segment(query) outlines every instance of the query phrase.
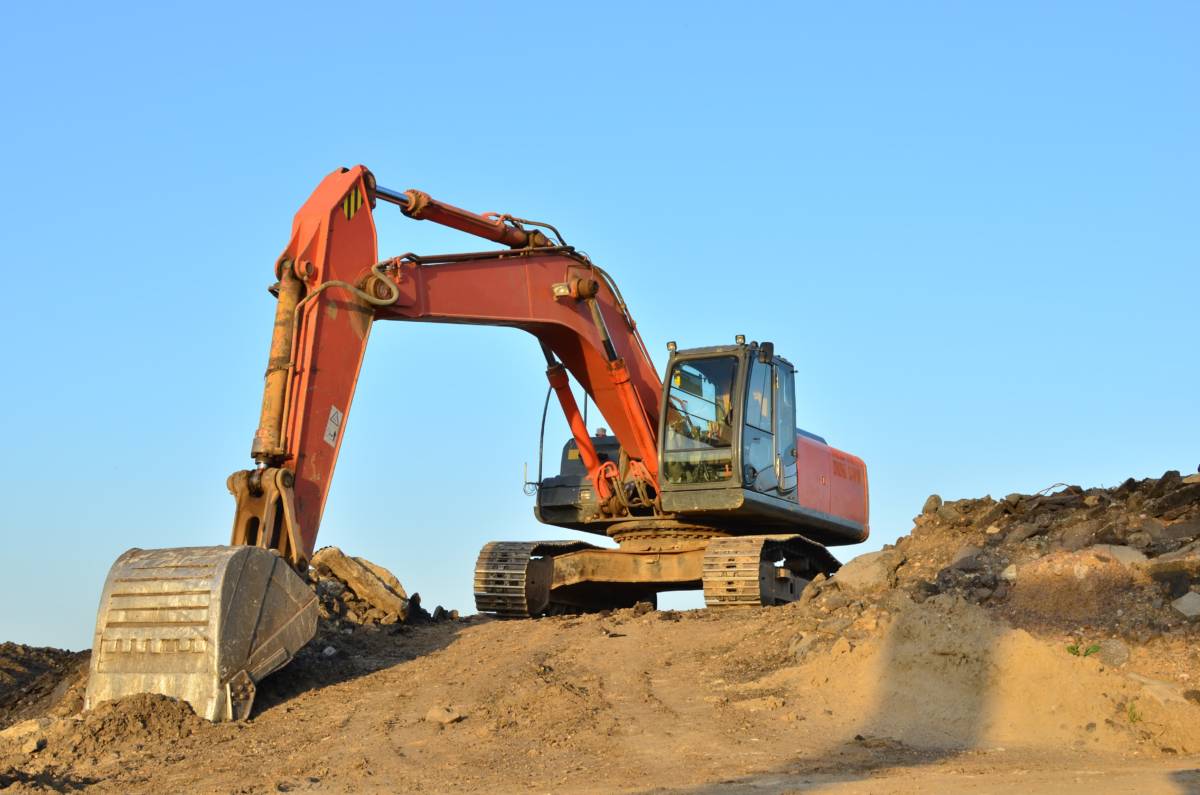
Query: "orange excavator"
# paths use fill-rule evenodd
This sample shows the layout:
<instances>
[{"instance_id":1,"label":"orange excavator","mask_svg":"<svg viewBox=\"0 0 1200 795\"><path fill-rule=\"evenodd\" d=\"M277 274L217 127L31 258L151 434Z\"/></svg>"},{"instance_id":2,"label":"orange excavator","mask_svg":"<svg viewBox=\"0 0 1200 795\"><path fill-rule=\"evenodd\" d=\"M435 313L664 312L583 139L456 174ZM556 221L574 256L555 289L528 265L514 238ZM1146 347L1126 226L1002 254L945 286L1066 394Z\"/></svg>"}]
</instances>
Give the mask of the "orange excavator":
<instances>
[{"instance_id":1,"label":"orange excavator","mask_svg":"<svg viewBox=\"0 0 1200 795\"><path fill-rule=\"evenodd\" d=\"M580 541L490 542L479 553L473 577L477 610L506 618L626 607L670 590L702 589L709 607L774 605L793 601L812 577L833 572L839 565L826 546L862 542L868 535L868 491L865 464L796 426L795 368L768 343L745 342L683 350L670 343L665 382L660 380L623 297L610 275L565 241L553 226L507 215L470 213L415 190L399 192L379 186L370 170L360 165L329 174L295 216L290 240L275 266L277 300L260 419L251 450L255 468L233 473L227 482L237 504L229 546L126 551L114 564L104 586L96 626L86 705L138 692L157 692L183 699L208 720L244 719L251 711L257 682L290 660L316 634L317 600L307 576L369 333L378 319L516 327L530 333L542 347L549 384L571 428L558 475L538 480L535 516L543 523L593 533L616 542L604 548ZM408 218L432 221L503 245L499 250L379 259L373 214L380 202L395 204ZM597 406L612 432L589 432L571 387L572 379Z\"/></svg>"}]
</instances>

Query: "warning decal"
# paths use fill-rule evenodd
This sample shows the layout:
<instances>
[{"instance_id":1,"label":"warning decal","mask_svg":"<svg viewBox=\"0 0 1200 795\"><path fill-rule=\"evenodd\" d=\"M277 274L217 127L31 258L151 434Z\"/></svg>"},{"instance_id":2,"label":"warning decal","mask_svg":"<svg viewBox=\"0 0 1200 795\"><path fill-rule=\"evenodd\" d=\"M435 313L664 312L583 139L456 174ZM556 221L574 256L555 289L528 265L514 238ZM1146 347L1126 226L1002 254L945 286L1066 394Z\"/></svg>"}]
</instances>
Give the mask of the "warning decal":
<instances>
[{"instance_id":1,"label":"warning decal","mask_svg":"<svg viewBox=\"0 0 1200 795\"><path fill-rule=\"evenodd\" d=\"M324 441L332 447L336 447L338 436L343 419L343 413L334 406L331 406L328 420L324 435Z\"/></svg>"}]
</instances>

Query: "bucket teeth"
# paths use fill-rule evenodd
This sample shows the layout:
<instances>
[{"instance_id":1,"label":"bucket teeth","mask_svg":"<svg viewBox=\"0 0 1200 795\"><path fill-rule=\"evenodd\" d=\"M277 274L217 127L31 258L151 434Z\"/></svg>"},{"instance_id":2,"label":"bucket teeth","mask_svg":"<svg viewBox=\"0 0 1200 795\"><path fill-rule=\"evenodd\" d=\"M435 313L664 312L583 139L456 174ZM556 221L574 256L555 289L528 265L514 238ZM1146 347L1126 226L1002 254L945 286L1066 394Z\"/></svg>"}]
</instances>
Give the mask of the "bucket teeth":
<instances>
[{"instance_id":1,"label":"bucket teeth","mask_svg":"<svg viewBox=\"0 0 1200 795\"><path fill-rule=\"evenodd\" d=\"M315 634L318 610L315 592L276 553L253 546L129 550L114 563L106 580L97 619L85 705L88 710L100 702L138 693L158 693L187 701L199 716L215 721L248 717L253 700L255 683L287 663Z\"/></svg>"}]
</instances>

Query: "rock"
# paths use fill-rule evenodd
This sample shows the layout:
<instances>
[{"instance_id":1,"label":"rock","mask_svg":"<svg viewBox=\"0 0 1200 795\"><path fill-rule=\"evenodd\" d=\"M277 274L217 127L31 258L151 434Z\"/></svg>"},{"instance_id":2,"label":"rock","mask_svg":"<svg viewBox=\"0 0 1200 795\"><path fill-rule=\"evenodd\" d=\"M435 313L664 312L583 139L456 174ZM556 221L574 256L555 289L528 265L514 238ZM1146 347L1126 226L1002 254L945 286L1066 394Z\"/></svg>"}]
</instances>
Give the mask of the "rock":
<instances>
[{"instance_id":1,"label":"rock","mask_svg":"<svg viewBox=\"0 0 1200 795\"><path fill-rule=\"evenodd\" d=\"M29 755L36 753L41 750L46 746L46 741L45 737L39 735L31 738L22 745L20 749L22 753Z\"/></svg>"},{"instance_id":2,"label":"rock","mask_svg":"<svg viewBox=\"0 0 1200 795\"><path fill-rule=\"evenodd\" d=\"M1148 494L1151 499L1157 498L1176 488L1182 484L1182 480L1179 471L1171 470L1164 473L1164 475L1153 485Z\"/></svg>"},{"instance_id":3,"label":"rock","mask_svg":"<svg viewBox=\"0 0 1200 795\"><path fill-rule=\"evenodd\" d=\"M819 636L814 633L801 633L792 642L789 647L789 654L798 662L802 661L814 644Z\"/></svg>"},{"instance_id":4,"label":"rock","mask_svg":"<svg viewBox=\"0 0 1200 795\"><path fill-rule=\"evenodd\" d=\"M962 515L956 506L948 504L944 504L935 511L936 518L944 522L950 524L956 524L962 519Z\"/></svg>"},{"instance_id":5,"label":"rock","mask_svg":"<svg viewBox=\"0 0 1200 795\"><path fill-rule=\"evenodd\" d=\"M1165 523L1158 519L1150 517L1145 517L1139 522L1137 527L1138 531L1146 533L1153 541L1157 541L1161 540L1165 537L1164 533Z\"/></svg>"},{"instance_id":6,"label":"rock","mask_svg":"<svg viewBox=\"0 0 1200 795\"><path fill-rule=\"evenodd\" d=\"M402 598L407 598L407 594L400 582L389 570L362 557L355 556L353 560L359 563L376 575L390 590Z\"/></svg>"},{"instance_id":7,"label":"rock","mask_svg":"<svg viewBox=\"0 0 1200 795\"><path fill-rule=\"evenodd\" d=\"M975 546L967 545L962 547L955 553L950 562L949 567L961 571L968 572L981 571L986 567L981 555L982 550Z\"/></svg>"},{"instance_id":8,"label":"rock","mask_svg":"<svg viewBox=\"0 0 1200 795\"><path fill-rule=\"evenodd\" d=\"M1169 585L1171 596L1186 597L1193 582L1200 579L1200 542L1195 542L1175 552L1162 555L1146 562L1143 567L1155 581Z\"/></svg>"},{"instance_id":9,"label":"rock","mask_svg":"<svg viewBox=\"0 0 1200 795\"><path fill-rule=\"evenodd\" d=\"M925 515L933 514L941 508L943 504L942 498L936 494L931 494L924 503L922 510L922 514Z\"/></svg>"},{"instance_id":10,"label":"rock","mask_svg":"<svg viewBox=\"0 0 1200 795\"><path fill-rule=\"evenodd\" d=\"M831 653L836 656L843 654L847 654L852 651L853 647L847 638L843 637L839 637L834 643L831 649Z\"/></svg>"},{"instance_id":11,"label":"rock","mask_svg":"<svg viewBox=\"0 0 1200 795\"><path fill-rule=\"evenodd\" d=\"M1039 534L1046 532L1047 527L1042 527L1035 524L1027 523L1022 523L1013 528L1006 537L1006 542L1014 544L1019 543Z\"/></svg>"},{"instance_id":12,"label":"rock","mask_svg":"<svg viewBox=\"0 0 1200 795\"><path fill-rule=\"evenodd\" d=\"M634 615L644 615L654 611L654 605L648 601L639 601L634 605L633 609ZM446 613L444 617L448 618L450 614ZM435 618L437 614L435 610Z\"/></svg>"},{"instance_id":13,"label":"rock","mask_svg":"<svg viewBox=\"0 0 1200 795\"><path fill-rule=\"evenodd\" d=\"M1138 549L1145 549L1150 546L1153 540L1149 534L1141 531L1137 531L1129 534L1125 539L1128 545Z\"/></svg>"},{"instance_id":14,"label":"rock","mask_svg":"<svg viewBox=\"0 0 1200 795\"><path fill-rule=\"evenodd\" d=\"M326 547L317 552L312 559L312 566L320 571L326 570L349 587L358 598L381 610L384 614L395 613L403 619L407 617L410 602L403 593L403 588L398 593L388 581L375 572L380 567L364 565L360 559L349 557L336 547ZM384 570L390 579L398 588L399 582Z\"/></svg>"},{"instance_id":15,"label":"rock","mask_svg":"<svg viewBox=\"0 0 1200 795\"><path fill-rule=\"evenodd\" d=\"M1012 508L1016 508L1021 502L1024 496L1016 492L1008 495L1004 498L1003 502L1008 504Z\"/></svg>"},{"instance_id":16,"label":"rock","mask_svg":"<svg viewBox=\"0 0 1200 795\"><path fill-rule=\"evenodd\" d=\"M1098 529L1097 523L1093 521L1085 521L1068 527L1061 537L1061 543L1064 549L1071 551L1077 551L1093 543Z\"/></svg>"},{"instance_id":17,"label":"rock","mask_svg":"<svg viewBox=\"0 0 1200 795\"><path fill-rule=\"evenodd\" d=\"M840 588L854 590L871 590L890 587L895 583L895 571L904 561L904 555L893 549L863 554L851 560L841 567L833 576L832 581L837 583Z\"/></svg>"},{"instance_id":18,"label":"rock","mask_svg":"<svg viewBox=\"0 0 1200 795\"><path fill-rule=\"evenodd\" d=\"M1098 658L1106 665L1113 667L1119 667L1125 664L1128 660L1130 656L1130 651L1127 645L1119 639L1106 639L1099 642L1100 649L1098 653Z\"/></svg>"},{"instance_id":19,"label":"rock","mask_svg":"<svg viewBox=\"0 0 1200 795\"><path fill-rule=\"evenodd\" d=\"M1003 581L1008 582L1014 582L1017 578L1017 566L1014 564L1010 564L999 574L999 578Z\"/></svg>"},{"instance_id":20,"label":"rock","mask_svg":"<svg viewBox=\"0 0 1200 795\"><path fill-rule=\"evenodd\" d=\"M1200 593L1189 591L1187 594L1171 602L1171 606L1178 612L1189 619L1193 619L1200 616Z\"/></svg>"},{"instance_id":21,"label":"rock","mask_svg":"<svg viewBox=\"0 0 1200 795\"><path fill-rule=\"evenodd\" d=\"M326 646L322 651L323 656L327 657L334 657L337 653L337 649L332 646Z\"/></svg>"},{"instance_id":22,"label":"rock","mask_svg":"<svg viewBox=\"0 0 1200 795\"><path fill-rule=\"evenodd\" d=\"M429 709L425 716L425 721L439 724L444 726L462 721L466 716L458 710L454 708L435 705Z\"/></svg>"},{"instance_id":23,"label":"rock","mask_svg":"<svg viewBox=\"0 0 1200 795\"><path fill-rule=\"evenodd\" d=\"M1163 534L1165 538L1176 540L1190 540L1194 539L1200 535L1200 519L1193 519L1191 520L1178 522L1168 525L1163 528Z\"/></svg>"},{"instance_id":24,"label":"rock","mask_svg":"<svg viewBox=\"0 0 1200 795\"><path fill-rule=\"evenodd\" d=\"M1092 547L1092 551L1102 557L1106 557L1127 566L1143 563L1147 561L1146 555L1136 549L1127 546L1103 544L1098 544Z\"/></svg>"},{"instance_id":25,"label":"rock","mask_svg":"<svg viewBox=\"0 0 1200 795\"><path fill-rule=\"evenodd\" d=\"M1171 510L1196 502L1200 502L1200 482L1182 486L1152 502L1148 507L1149 511L1157 515L1163 514Z\"/></svg>"},{"instance_id":26,"label":"rock","mask_svg":"<svg viewBox=\"0 0 1200 795\"><path fill-rule=\"evenodd\" d=\"M0 739L9 740L17 740L40 731L48 727L54 721L50 718L46 717L25 720L8 727L0 732Z\"/></svg>"},{"instance_id":27,"label":"rock","mask_svg":"<svg viewBox=\"0 0 1200 795\"><path fill-rule=\"evenodd\" d=\"M1091 494L1084 497L1084 505L1088 507L1096 507L1100 505L1101 497L1096 494Z\"/></svg>"}]
</instances>

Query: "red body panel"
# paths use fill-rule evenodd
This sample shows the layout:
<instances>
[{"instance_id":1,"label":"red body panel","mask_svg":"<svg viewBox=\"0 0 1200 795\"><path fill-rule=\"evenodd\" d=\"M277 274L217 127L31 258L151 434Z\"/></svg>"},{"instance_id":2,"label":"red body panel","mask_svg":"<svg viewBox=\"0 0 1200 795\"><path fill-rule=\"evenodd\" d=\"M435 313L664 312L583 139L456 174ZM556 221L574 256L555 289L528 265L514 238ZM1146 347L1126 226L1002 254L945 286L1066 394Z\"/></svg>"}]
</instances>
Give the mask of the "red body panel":
<instances>
[{"instance_id":1,"label":"red body panel","mask_svg":"<svg viewBox=\"0 0 1200 795\"><path fill-rule=\"evenodd\" d=\"M865 463L857 457L841 451L813 438L800 434L797 438L797 466L798 478L797 499L802 507L860 525L862 529L860 541L866 539L869 532L869 496Z\"/></svg>"}]
</instances>

